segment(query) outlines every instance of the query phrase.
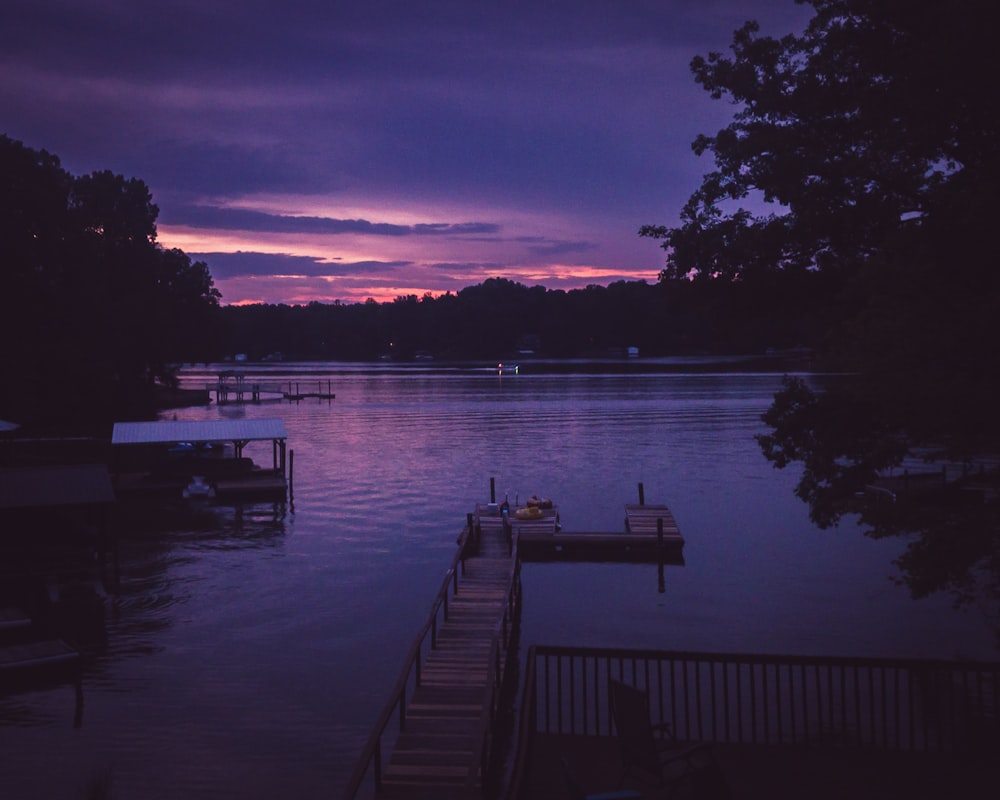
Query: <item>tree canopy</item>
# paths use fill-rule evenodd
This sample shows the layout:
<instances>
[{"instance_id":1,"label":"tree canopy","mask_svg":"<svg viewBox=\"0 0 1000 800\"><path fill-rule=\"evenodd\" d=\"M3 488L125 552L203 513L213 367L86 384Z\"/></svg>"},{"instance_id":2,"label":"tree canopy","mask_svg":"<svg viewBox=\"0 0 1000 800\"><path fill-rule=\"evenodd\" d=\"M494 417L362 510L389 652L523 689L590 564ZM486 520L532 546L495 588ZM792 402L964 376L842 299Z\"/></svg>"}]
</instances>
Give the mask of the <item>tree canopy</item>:
<instances>
[{"instance_id":1,"label":"tree canopy","mask_svg":"<svg viewBox=\"0 0 1000 800\"><path fill-rule=\"evenodd\" d=\"M75 178L63 169L57 157L0 135L0 328L3 343L0 362L5 378L0 391L0 416L23 423L58 424L85 421L105 421L149 411L154 385L171 380L171 363L200 358L213 351L213 318L220 296L204 263L194 262L180 250L165 250L156 243L157 208L145 183L103 171Z\"/></svg>"},{"instance_id":2,"label":"tree canopy","mask_svg":"<svg viewBox=\"0 0 1000 800\"><path fill-rule=\"evenodd\" d=\"M697 154L711 152L716 165L683 208L680 227L645 226L640 234L661 239L669 254L663 277L738 277L754 271L820 268L855 270L916 237L960 229L974 232L996 206L993 190L999 164L995 137L999 105L990 82L995 71L991 30L983 24L990 6L983 0L959 0L947 10L896 0L808 0L816 11L804 34L777 39L760 35L757 23L750 21L734 34L731 58L715 52L692 61L693 76L715 99L727 97L736 105L732 123L712 136L700 135L692 146Z\"/></svg>"},{"instance_id":3,"label":"tree canopy","mask_svg":"<svg viewBox=\"0 0 1000 800\"><path fill-rule=\"evenodd\" d=\"M826 364L844 374L821 385L790 378L765 417L772 431L759 438L765 455L780 467L798 461L805 468L797 489L821 525L835 525L843 514L858 510L857 494L907 457L972 461L1000 450L1000 424L994 398L1000 352L1000 284L992 227L1000 209L996 188L1000 177L999 100L991 81L997 72L986 0L957 0L946 7L895 0L796 0L813 6L814 15L802 35L766 37L752 21L735 32L730 55L711 53L692 60L693 77L715 98L734 102L733 122L713 135L700 135L692 145L697 154L712 154L714 165L683 209L678 227L647 225L639 233L660 240L668 255L661 282L751 282L769 274L780 280L804 273L838 275L840 318L825 340ZM971 512L907 514L862 509L861 517L871 535L903 532L917 535L901 562L905 579L917 594L947 587L966 599L970 580L988 575L986 591L1000 598L1000 511L988 500ZM915 552L936 553L936 569L923 570ZM950 558L941 557L943 540L951 541Z\"/></svg>"}]
</instances>

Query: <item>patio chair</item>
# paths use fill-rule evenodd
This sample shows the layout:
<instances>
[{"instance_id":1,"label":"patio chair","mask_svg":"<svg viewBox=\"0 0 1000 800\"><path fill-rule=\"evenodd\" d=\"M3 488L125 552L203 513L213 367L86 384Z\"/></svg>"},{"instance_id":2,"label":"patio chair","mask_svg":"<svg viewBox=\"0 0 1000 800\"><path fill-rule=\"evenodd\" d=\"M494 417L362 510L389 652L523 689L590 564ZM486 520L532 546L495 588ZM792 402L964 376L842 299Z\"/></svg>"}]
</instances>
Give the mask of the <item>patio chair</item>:
<instances>
[{"instance_id":1,"label":"patio chair","mask_svg":"<svg viewBox=\"0 0 1000 800\"><path fill-rule=\"evenodd\" d=\"M623 769L620 785L631 770L639 770L656 778L666 788L668 797L682 784L689 782L696 797L700 800L725 800L730 794L724 775L715 757L711 743L699 743L691 744L679 742L667 723L653 725L650 715L648 693L618 680L610 679L610 705L619 744Z\"/></svg>"}]
</instances>

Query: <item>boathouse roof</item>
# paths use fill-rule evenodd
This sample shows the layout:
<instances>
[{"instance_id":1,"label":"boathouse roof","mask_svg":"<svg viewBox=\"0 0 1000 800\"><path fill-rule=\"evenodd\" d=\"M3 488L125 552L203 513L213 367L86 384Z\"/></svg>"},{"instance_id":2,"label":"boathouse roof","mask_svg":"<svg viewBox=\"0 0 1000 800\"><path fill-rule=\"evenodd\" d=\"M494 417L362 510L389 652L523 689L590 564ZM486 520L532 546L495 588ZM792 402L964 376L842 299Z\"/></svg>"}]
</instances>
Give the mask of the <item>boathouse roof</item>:
<instances>
[{"instance_id":1,"label":"boathouse roof","mask_svg":"<svg viewBox=\"0 0 1000 800\"><path fill-rule=\"evenodd\" d=\"M269 440L283 440L287 438L283 419L278 418L259 419L188 421L117 422L114 426L112 437L112 445L147 444L168 444L182 442L192 443Z\"/></svg>"},{"instance_id":2,"label":"boathouse roof","mask_svg":"<svg viewBox=\"0 0 1000 800\"><path fill-rule=\"evenodd\" d=\"M102 464L72 464L70 465L46 466L0 469L0 509L33 508L82 505L105 504L114 502L115 495L107 467Z\"/></svg>"}]
</instances>

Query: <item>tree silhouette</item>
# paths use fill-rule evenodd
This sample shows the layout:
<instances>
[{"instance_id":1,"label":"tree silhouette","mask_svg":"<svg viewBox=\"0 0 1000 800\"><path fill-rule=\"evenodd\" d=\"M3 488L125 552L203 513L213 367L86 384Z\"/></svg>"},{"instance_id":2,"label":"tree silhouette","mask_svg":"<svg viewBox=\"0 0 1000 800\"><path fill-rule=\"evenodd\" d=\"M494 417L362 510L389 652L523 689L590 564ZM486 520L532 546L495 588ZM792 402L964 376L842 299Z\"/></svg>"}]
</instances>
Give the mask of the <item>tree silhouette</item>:
<instances>
[{"instance_id":1,"label":"tree silhouette","mask_svg":"<svg viewBox=\"0 0 1000 800\"><path fill-rule=\"evenodd\" d=\"M778 467L800 461L805 467L798 489L820 524L835 524L842 514L857 510L856 495L907 456L971 461L1000 447L1000 426L994 400L1000 339L995 317L1000 299L992 230L999 210L996 189L1000 166L998 95L993 88L993 32L982 24L989 7L983 0L958 0L946 10L894 0L808 0L816 12L802 36L765 37L753 22L735 32L731 58L714 52L691 63L695 78L714 98L729 97L736 103L732 124L712 136L699 136L694 151L713 154L714 166L683 210L680 227L646 226L640 233L660 240L669 255L661 279L747 283L769 274L781 283L802 273L835 276L841 320L831 329L826 352L829 364L846 375L821 387L790 379L765 418L773 431L760 439L765 453ZM996 559L1000 514L994 501L970 513L951 507L948 529L965 571L986 569L985 592L997 597L1000 572ZM872 535L911 531L930 542L932 513L916 528L914 514L861 511ZM934 589L933 570L919 570L916 558L901 560L915 592ZM936 587L956 590L962 581L939 573ZM916 547L907 552L940 553L940 547Z\"/></svg>"},{"instance_id":2,"label":"tree silhouette","mask_svg":"<svg viewBox=\"0 0 1000 800\"><path fill-rule=\"evenodd\" d=\"M103 171L75 178L62 169L57 157L2 136L0 140L0 250L3 254L0 329L3 334L2 368L6 377L0 396L0 415L19 422L52 425L105 422L118 418L151 413L156 385L171 382L172 362L201 358L214 350L213 328L219 297L204 263L193 263L179 250L163 250L156 242L156 219L158 211L144 182Z\"/></svg>"}]
</instances>

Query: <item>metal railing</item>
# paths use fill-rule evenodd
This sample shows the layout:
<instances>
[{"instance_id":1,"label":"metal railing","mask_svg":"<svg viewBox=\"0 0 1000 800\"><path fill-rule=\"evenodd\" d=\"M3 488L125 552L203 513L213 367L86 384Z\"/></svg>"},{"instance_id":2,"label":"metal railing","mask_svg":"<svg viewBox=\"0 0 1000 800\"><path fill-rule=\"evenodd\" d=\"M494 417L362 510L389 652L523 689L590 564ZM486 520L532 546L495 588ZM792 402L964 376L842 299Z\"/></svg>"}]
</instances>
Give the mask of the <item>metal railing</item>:
<instances>
[{"instance_id":1,"label":"metal railing","mask_svg":"<svg viewBox=\"0 0 1000 800\"><path fill-rule=\"evenodd\" d=\"M1000 663L725 654L690 652L554 647L539 647L529 649L522 717L522 736L540 733L600 736L614 735L608 707L608 681L614 677L648 691L653 722L668 722L678 739L737 744L843 746L918 751L943 750L967 751L1000 741Z\"/></svg>"},{"instance_id":2,"label":"metal railing","mask_svg":"<svg viewBox=\"0 0 1000 800\"><path fill-rule=\"evenodd\" d=\"M459 592L462 569L465 560L477 543L474 528L466 525L459 538L456 553L436 595L427 619L419 630L405 658L403 667L360 755L342 797L346 800L356 798L369 777L376 795L383 790L383 745L387 737L393 737L406 729L408 700L413 690L420 686L425 655L436 647L439 625L448 619L450 600ZM509 666L513 658L506 652L516 640L515 632L520 613L521 588L519 559L514 551L507 587L507 602L492 639L484 700L484 709L479 728L482 744L469 766L470 781L489 774L492 769L494 733L506 676L510 670L502 670L501 665ZM398 728L391 730L390 722L398 717Z\"/></svg>"}]
</instances>

